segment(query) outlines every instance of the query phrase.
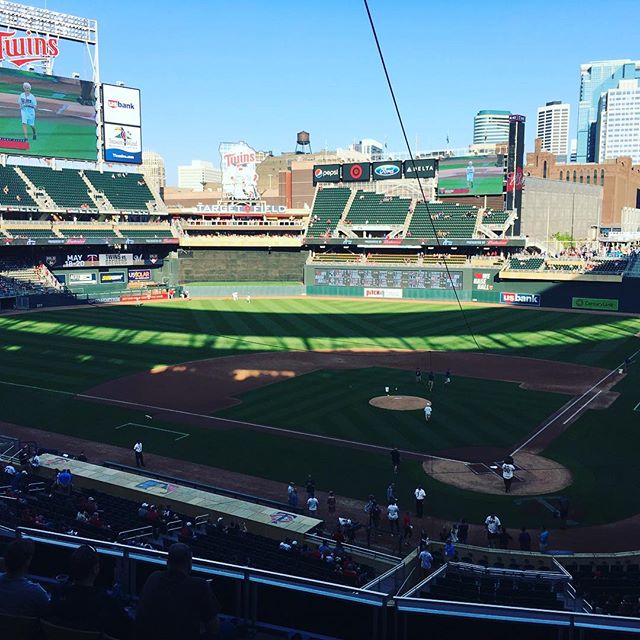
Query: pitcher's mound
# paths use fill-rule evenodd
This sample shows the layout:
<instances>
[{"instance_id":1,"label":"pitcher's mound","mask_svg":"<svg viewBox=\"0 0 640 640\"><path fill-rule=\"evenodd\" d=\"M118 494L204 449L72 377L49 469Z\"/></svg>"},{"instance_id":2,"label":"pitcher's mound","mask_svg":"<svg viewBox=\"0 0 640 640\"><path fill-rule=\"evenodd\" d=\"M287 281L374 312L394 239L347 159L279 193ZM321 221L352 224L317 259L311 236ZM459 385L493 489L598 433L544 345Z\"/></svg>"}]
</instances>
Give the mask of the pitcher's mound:
<instances>
[{"instance_id":1,"label":"pitcher's mound","mask_svg":"<svg viewBox=\"0 0 640 640\"><path fill-rule=\"evenodd\" d=\"M391 410L406 411L423 409L427 406L432 404L430 401L422 397L410 396L384 395L386 396L380 396L370 399L369 404L376 407Z\"/></svg>"}]
</instances>

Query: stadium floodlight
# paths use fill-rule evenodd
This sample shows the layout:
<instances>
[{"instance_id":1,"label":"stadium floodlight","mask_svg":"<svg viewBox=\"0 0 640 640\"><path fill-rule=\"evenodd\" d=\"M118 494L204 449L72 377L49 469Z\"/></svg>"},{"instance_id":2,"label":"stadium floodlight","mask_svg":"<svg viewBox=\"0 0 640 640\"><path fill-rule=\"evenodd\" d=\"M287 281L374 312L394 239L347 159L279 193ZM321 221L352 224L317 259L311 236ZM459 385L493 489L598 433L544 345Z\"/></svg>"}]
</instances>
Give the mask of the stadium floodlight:
<instances>
[{"instance_id":1,"label":"stadium floodlight","mask_svg":"<svg viewBox=\"0 0 640 640\"><path fill-rule=\"evenodd\" d=\"M97 27L97 21L90 19L57 12L12 2L0 0L0 25L13 29L36 32L45 34L63 39L85 43L89 45L97 45L98 40Z\"/></svg>"}]
</instances>

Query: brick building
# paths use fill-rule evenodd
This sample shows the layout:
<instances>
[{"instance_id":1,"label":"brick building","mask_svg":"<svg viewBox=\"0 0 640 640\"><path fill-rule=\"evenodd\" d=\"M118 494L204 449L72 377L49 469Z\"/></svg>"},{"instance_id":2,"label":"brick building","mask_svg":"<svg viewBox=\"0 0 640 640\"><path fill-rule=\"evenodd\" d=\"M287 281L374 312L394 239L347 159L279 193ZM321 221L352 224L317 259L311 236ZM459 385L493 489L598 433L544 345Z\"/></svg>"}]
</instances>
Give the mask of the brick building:
<instances>
[{"instance_id":1,"label":"brick building","mask_svg":"<svg viewBox=\"0 0 640 640\"><path fill-rule=\"evenodd\" d=\"M633 165L630 157L621 157L601 163L570 164L558 163L554 154L541 150L541 139L536 139L534 152L526 154L525 176L532 176L545 179L603 186L601 227L620 227L621 223L622 209L626 207L640 208L640 165Z\"/></svg>"}]
</instances>

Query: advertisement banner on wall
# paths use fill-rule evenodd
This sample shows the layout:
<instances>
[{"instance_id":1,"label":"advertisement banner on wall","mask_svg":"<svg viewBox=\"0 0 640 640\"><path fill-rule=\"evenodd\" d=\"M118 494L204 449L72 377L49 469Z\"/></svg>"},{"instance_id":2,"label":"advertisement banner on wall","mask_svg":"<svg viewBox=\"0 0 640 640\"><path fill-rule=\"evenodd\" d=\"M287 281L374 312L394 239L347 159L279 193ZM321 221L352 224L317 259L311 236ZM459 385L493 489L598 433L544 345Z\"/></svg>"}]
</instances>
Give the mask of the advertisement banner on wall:
<instances>
[{"instance_id":1,"label":"advertisement banner on wall","mask_svg":"<svg viewBox=\"0 0 640 640\"><path fill-rule=\"evenodd\" d=\"M383 161L381 162L374 162L372 166L372 174L373 180L379 180L402 179L402 161Z\"/></svg>"},{"instance_id":2,"label":"advertisement banner on wall","mask_svg":"<svg viewBox=\"0 0 640 640\"><path fill-rule=\"evenodd\" d=\"M114 272L112 273L99 273L99 280L101 284L125 283L125 276L124 272Z\"/></svg>"},{"instance_id":3,"label":"advertisement banner on wall","mask_svg":"<svg viewBox=\"0 0 640 640\"><path fill-rule=\"evenodd\" d=\"M396 288L364 288L364 298L393 298L398 299L403 297L403 293L402 289Z\"/></svg>"},{"instance_id":4,"label":"advertisement banner on wall","mask_svg":"<svg viewBox=\"0 0 640 640\"><path fill-rule=\"evenodd\" d=\"M313 165L313 181L314 185L318 183L333 182L340 182L340 169L341 165L337 164L328 164L324 165Z\"/></svg>"},{"instance_id":5,"label":"advertisement banner on wall","mask_svg":"<svg viewBox=\"0 0 640 640\"><path fill-rule=\"evenodd\" d=\"M413 161L409 160L404 161L404 174L405 178L434 178L437 166L437 159L417 159Z\"/></svg>"},{"instance_id":6,"label":"advertisement banner on wall","mask_svg":"<svg viewBox=\"0 0 640 640\"><path fill-rule=\"evenodd\" d=\"M619 307L619 299L588 298L578 297L572 297L572 308L577 309L597 310L608 311L618 311Z\"/></svg>"},{"instance_id":7,"label":"advertisement banner on wall","mask_svg":"<svg viewBox=\"0 0 640 640\"><path fill-rule=\"evenodd\" d=\"M517 305L532 306L541 306L541 295L536 293L523 293L501 292L500 295L500 302L503 304Z\"/></svg>"},{"instance_id":8,"label":"advertisement banner on wall","mask_svg":"<svg viewBox=\"0 0 640 640\"><path fill-rule=\"evenodd\" d=\"M108 123L141 127L141 120L140 90L138 89L106 84L102 84L103 121Z\"/></svg>"},{"instance_id":9,"label":"advertisement banner on wall","mask_svg":"<svg viewBox=\"0 0 640 640\"><path fill-rule=\"evenodd\" d=\"M73 253L75 254L52 255L45 256L45 262L49 268L70 268L103 267L146 266L162 266L164 260L154 253L120 253L108 254L86 253Z\"/></svg>"},{"instance_id":10,"label":"advertisement banner on wall","mask_svg":"<svg viewBox=\"0 0 640 640\"><path fill-rule=\"evenodd\" d=\"M219 149L221 158L222 186L224 193L237 199L258 199L257 152L244 141L234 143L221 143Z\"/></svg>"},{"instance_id":11,"label":"advertisement banner on wall","mask_svg":"<svg viewBox=\"0 0 640 640\"><path fill-rule=\"evenodd\" d=\"M128 278L129 282L142 282L151 280L151 269L130 269L128 272Z\"/></svg>"},{"instance_id":12,"label":"advertisement banner on wall","mask_svg":"<svg viewBox=\"0 0 640 640\"><path fill-rule=\"evenodd\" d=\"M95 273L69 273L68 276L68 284L94 284L98 281Z\"/></svg>"},{"instance_id":13,"label":"advertisement banner on wall","mask_svg":"<svg viewBox=\"0 0 640 640\"><path fill-rule=\"evenodd\" d=\"M115 163L142 164L142 155L141 132L140 127L110 124L104 124L104 155L105 161Z\"/></svg>"},{"instance_id":14,"label":"advertisement banner on wall","mask_svg":"<svg viewBox=\"0 0 640 640\"><path fill-rule=\"evenodd\" d=\"M371 163L347 163L342 165L342 180L345 182L368 182L371 178Z\"/></svg>"}]
</instances>

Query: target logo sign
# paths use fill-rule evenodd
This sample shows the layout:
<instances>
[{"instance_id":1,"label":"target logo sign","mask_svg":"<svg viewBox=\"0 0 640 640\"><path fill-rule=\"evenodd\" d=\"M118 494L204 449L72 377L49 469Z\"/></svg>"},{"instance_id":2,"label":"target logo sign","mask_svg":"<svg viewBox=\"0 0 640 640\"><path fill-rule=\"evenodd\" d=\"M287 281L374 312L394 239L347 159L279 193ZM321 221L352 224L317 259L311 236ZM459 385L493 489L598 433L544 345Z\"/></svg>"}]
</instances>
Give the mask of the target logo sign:
<instances>
[{"instance_id":1,"label":"target logo sign","mask_svg":"<svg viewBox=\"0 0 640 640\"><path fill-rule=\"evenodd\" d=\"M349 170L349 174L352 179L357 181L361 179L362 178L363 170L362 166L358 164L353 164Z\"/></svg>"}]
</instances>

